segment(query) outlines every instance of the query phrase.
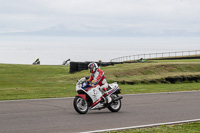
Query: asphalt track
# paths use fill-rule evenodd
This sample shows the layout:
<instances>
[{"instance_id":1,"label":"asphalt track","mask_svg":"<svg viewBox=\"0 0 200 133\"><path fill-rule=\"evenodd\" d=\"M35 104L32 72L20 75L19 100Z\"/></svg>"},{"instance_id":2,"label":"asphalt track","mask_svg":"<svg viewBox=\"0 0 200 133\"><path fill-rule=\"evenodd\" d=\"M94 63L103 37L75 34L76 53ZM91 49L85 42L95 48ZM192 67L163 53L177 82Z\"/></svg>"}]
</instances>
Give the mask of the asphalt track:
<instances>
[{"instance_id":1,"label":"asphalt track","mask_svg":"<svg viewBox=\"0 0 200 133\"><path fill-rule=\"evenodd\" d=\"M89 111L86 115L81 115L75 112L72 104L73 102L73 98L49 99L28 100L10 101L0 101L0 133L64 133L83 132L99 130L116 128L127 127L159 123L188 120L196 119L200 119L200 91L195 91L193 92L164 93L152 94L124 95L122 102L122 107L120 111L121 112L113 113L106 109L98 111Z\"/></svg>"}]
</instances>

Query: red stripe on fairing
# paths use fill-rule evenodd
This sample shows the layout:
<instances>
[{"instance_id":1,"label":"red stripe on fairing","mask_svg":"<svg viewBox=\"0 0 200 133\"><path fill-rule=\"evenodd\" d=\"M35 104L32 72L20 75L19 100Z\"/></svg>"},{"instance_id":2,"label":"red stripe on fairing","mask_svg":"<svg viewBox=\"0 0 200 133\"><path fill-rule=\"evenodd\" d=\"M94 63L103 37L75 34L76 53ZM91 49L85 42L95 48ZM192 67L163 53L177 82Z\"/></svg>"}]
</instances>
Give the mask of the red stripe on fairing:
<instances>
[{"instance_id":1,"label":"red stripe on fairing","mask_svg":"<svg viewBox=\"0 0 200 133\"><path fill-rule=\"evenodd\" d=\"M98 104L101 100L103 96L101 96L100 99L96 100L92 105L92 107Z\"/></svg>"},{"instance_id":2,"label":"red stripe on fairing","mask_svg":"<svg viewBox=\"0 0 200 133\"><path fill-rule=\"evenodd\" d=\"M114 91L118 89L117 87L116 89L114 89L107 93L110 94Z\"/></svg>"}]
</instances>

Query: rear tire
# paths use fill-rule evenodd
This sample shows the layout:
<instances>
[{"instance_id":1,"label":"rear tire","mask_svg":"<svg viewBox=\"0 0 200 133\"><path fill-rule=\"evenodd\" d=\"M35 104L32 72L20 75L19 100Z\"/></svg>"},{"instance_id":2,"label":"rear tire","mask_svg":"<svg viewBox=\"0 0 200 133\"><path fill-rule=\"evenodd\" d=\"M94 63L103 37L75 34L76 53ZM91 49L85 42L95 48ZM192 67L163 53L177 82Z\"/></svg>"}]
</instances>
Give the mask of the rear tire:
<instances>
[{"instance_id":1,"label":"rear tire","mask_svg":"<svg viewBox=\"0 0 200 133\"><path fill-rule=\"evenodd\" d=\"M116 101L115 101L111 103L108 107L108 109L112 112L118 112L121 108L121 99ZM118 95L114 94L113 93L112 97L118 97Z\"/></svg>"},{"instance_id":2,"label":"rear tire","mask_svg":"<svg viewBox=\"0 0 200 133\"><path fill-rule=\"evenodd\" d=\"M73 103L74 107L75 110L80 114L86 114L88 111L89 106L88 105L87 101L82 98L83 97L77 96L76 96Z\"/></svg>"}]
</instances>

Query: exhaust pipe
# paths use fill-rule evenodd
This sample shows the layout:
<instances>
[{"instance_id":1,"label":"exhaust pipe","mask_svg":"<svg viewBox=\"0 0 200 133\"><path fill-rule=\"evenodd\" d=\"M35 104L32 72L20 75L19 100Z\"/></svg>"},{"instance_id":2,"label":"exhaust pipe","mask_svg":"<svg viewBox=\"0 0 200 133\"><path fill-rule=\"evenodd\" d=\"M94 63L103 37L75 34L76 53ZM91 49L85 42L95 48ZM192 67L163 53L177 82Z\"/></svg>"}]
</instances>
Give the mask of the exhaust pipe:
<instances>
[{"instance_id":1,"label":"exhaust pipe","mask_svg":"<svg viewBox=\"0 0 200 133\"><path fill-rule=\"evenodd\" d=\"M115 101L119 100L123 98L122 96L117 96L119 97L113 98L113 101Z\"/></svg>"}]
</instances>

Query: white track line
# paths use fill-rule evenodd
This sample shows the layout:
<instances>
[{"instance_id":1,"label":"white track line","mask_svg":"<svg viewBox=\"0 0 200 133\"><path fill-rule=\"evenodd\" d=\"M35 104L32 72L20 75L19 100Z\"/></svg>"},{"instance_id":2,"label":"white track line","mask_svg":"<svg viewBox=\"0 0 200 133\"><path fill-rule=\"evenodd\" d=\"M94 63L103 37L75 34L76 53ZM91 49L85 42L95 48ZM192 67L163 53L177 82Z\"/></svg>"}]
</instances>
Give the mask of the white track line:
<instances>
[{"instance_id":1,"label":"white track line","mask_svg":"<svg viewBox=\"0 0 200 133\"><path fill-rule=\"evenodd\" d=\"M136 95L134 96L141 95L151 95L166 94L171 94L186 93L192 93L199 92L200 94L200 91L179 91L177 92L165 92L151 93L147 93L133 94L122 94L122 96L129 96L129 95L131 96L134 95L132 96ZM38 101L42 100L40 101L45 100L58 100L67 99L71 99L75 97L65 97L63 98L50 98L36 99L30 99L16 100L4 100L0 101L0 103L3 102L15 102L30 101Z\"/></svg>"},{"instance_id":2,"label":"white track line","mask_svg":"<svg viewBox=\"0 0 200 133\"><path fill-rule=\"evenodd\" d=\"M145 128L149 127L153 127L163 125L167 125L178 124L191 122L195 122L200 121L200 119L193 119L191 120L177 121L173 122L159 123L154 124L142 125L135 126L129 127L125 127L117 128L109 129L97 130L93 131L81 132L79 133L95 133L102 132L115 131L129 129Z\"/></svg>"}]
</instances>

